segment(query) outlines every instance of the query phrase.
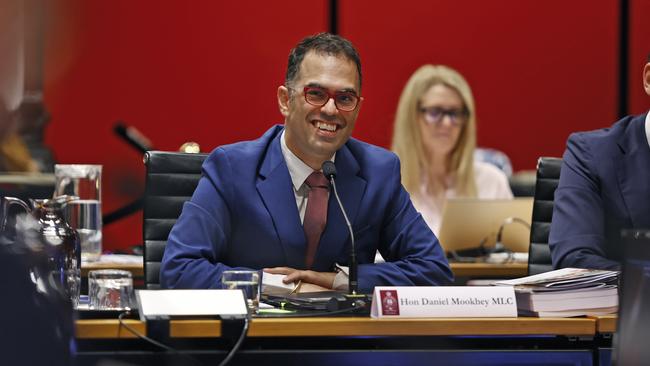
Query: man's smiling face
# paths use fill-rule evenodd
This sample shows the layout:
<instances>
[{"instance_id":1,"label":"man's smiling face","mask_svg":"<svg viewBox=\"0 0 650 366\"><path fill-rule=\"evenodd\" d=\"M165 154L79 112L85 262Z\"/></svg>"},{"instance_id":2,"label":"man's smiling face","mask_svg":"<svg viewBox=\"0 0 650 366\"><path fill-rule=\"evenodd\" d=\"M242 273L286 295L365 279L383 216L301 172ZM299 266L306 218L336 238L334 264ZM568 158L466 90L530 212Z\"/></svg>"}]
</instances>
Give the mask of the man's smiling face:
<instances>
[{"instance_id":1,"label":"man's smiling face","mask_svg":"<svg viewBox=\"0 0 650 366\"><path fill-rule=\"evenodd\" d=\"M341 56L322 54L310 51L305 56L301 64L299 74L289 87L281 86L278 90L278 100L281 112L285 117L285 138L288 148L305 163L317 171L324 160L329 160L338 149L347 141L353 130L358 114L360 106L351 111L342 111L336 108L334 99L330 98L325 105L319 107L308 103L305 99L303 87L315 87L322 88L333 94L337 92L352 92L359 96L359 78L356 65L353 61Z\"/></svg>"}]
</instances>

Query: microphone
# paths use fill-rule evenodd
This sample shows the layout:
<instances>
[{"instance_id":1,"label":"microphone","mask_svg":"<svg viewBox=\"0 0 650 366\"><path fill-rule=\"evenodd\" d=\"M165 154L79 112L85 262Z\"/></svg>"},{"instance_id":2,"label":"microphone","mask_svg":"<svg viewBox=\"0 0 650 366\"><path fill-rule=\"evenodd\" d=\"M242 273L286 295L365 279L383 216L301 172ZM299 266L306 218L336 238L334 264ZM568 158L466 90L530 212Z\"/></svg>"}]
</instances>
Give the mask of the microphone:
<instances>
[{"instance_id":1,"label":"microphone","mask_svg":"<svg viewBox=\"0 0 650 366\"><path fill-rule=\"evenodd\" d=\"M351 241L349 271L349 294L356 295L358 286L357 275L357 265L354 234L351 225L343 205L338 194L335 182L336 172L336 166L330 161L325 161L322 165L322 171L326 178L330 181L334 194L349 230Z\"/></svg>"},{"instance_id":2,"label":"microphone","mask_svg":"<svg viewBox=\"0 0 650 366\"><path fill-rule=\"evenodd\" d=\"M139 131L134 127L130 126L126 126L122 121L118 121L114 127L114 132L132 146L141 152L145 153L150 150L152 150L152 145L151 141L147 138Z\"/></svg>"},{"instance_id":3,"label":"microphone","mask_svg":"<svg viewBox=\"0 0 650 366\"><path fill-rule=\"evenodd\" d=\"M498 253L503 252L507 250L505 246L502 241L502 237L505 227L511 224L516 222L523 225L530 230L531 226L526 221L520 218L516 217L506 217L503 221L498 230L497 234L494 249L490 252L494 253Z\"/></svg>"},{"instance_id":4,"label":"microphone","mask_svg":"<svg viewBox=\"0 0 650 366\"><path fill-rule=\"evenodd\" d=\"M515 259L515 254L503 244L502 240L503 232L505 227L513 223L518 223L529 229L532 227L526 221L520 218L516 217L506 217L503 221L498 230L494 247L491 249L486 250L486 256L487 254L486 262L493 263L506 263L511 261ZM507 255L504 258L503 254Z\"/></svg>"},{"instance_id":5,"label":"microphone","mask_svg":"<svg viewBox=\"0 0 650 366\"><path fill-rule=\"evenodd\" d=\"M335 181L336 173L336 166L330 161L325 161L322 165L322 171L326 178L330 181L334 194L344 218L350 234L351 243L349 261L349 293L345 295L331 298L326 308L331 311L345 309L357 309L361 311L369 309L368 296L361 294L357 294L358 286L358 265L356 257L355 242L354 236L351 224L338 194Z\"/></svg>"}]
</instances>

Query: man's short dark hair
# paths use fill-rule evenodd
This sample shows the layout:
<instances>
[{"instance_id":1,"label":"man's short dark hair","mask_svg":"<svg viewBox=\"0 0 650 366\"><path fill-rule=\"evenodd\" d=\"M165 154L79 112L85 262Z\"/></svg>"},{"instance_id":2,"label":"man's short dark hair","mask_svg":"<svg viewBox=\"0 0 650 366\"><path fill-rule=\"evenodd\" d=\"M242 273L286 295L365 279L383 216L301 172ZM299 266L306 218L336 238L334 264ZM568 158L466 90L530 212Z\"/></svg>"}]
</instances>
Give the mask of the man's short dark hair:
<instances>
[{"instance_id":1,"label":"man's short dark hair","mask_svg":"<svg viewBox=\"0 0 650 366\"><path fill-rule=\"evenodd\" d=\"M648 63L650 63L650 53L648 53L647 60Z\"/></svg>"},{"instance_id":2,"label":"man's short dark hair","mask_svg":"<svg viewBox=\"0 0 650 366\"><path fill-rule=\"evenodd\" d=\"M356 65L359 78L359 85L360 89L362 77L360 56L357 51L350 41L342 37L328 33L320 33L315 35L306 37L297 44L291 51L289 55L288 64L285 79L285 84L288 85L296 79L299 73L302 62L305 56L309 51L313 51L319 54L323 55L342 56L349 60L353 61Z\"/></svg>"}]
</instances>

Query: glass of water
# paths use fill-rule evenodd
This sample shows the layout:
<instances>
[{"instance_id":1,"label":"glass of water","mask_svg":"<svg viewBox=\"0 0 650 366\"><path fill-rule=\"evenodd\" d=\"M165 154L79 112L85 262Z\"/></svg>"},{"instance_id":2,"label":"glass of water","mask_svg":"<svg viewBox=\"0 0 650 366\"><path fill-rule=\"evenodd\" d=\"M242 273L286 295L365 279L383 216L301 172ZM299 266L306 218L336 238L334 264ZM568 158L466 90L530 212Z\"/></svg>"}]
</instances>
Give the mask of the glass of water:
<instances>
[{"instance_id":1,"label":"glass of water","mask_svg":"<svg viewBox=\"0 0 650 366\"><path fill-rule=\"evenodd\" d=\"M68 203L65 209L66 213L66 220L79 234L82 262L99 260L102 250L102 224L101 201L101 181L102 165L66 164L56 164L55 169L55 176L56 180L54 196L69 195L78 197L78 199Z\"/></svg>"},{"instance_id":2,"label":"glass of water","mask_svg":"<svg viewBox=\"0 0 650 366\"><path fill-rule=\"evenodd\" d=\"M246 299L248 308L252 313L256 313L258 309L260 292L259 272L252 270L225 270L222 275L222 284L225 289L241 289L243 292Z\"/></svg>"},{"instance_id":3,"label":"glass of water","mask_svg":"<svg viewBox=\"0 0 650 366\"><path fill-rule=\"evenodd\" d=\"M95 310L123 310L131 307L131 301L133 293L133 282L131 273L129 271L110 269L96 270L90 271L88 275L89 297L89 308Z\"/></svg>"}]
</instances>

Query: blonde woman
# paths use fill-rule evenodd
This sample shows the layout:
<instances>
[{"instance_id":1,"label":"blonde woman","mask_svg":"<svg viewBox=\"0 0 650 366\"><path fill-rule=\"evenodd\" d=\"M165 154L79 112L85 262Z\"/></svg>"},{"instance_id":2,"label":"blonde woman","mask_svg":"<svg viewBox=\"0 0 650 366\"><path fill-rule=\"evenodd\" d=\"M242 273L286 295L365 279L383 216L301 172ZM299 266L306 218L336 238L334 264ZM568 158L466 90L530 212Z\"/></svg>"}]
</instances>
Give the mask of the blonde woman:
<instances>
[{"instance_id":1,"label":"blonde woman","mask_svg":"<svg viewBox=\"0 0 650 366\"><path fill-rule=\"evenodd\" d=\"M401 94L395 119L392 149L400 158L401 164L402 183L411 195L414 206L420 211L430 228L437 234L439 230L442 209L448 197L505 198L513 198L506 175L496 167L490 164L473 160L476 143L476 117L474 101L469 85L457 71L443 65L423 65L412 75Z\"/></svg>"},{"instance_id":2,"label":"blonde woman","mask_svg":"<svg viewBox=\"0 0 650 366\"><path fill-rule=\"evenodd\" d=\"M15 114L8 111L0 94L0 172L34 172L38 171L38 166L32 159L26 145L16 131L17 128Z\"/></svg>"}]
</instances>

